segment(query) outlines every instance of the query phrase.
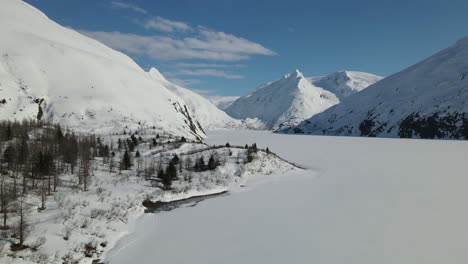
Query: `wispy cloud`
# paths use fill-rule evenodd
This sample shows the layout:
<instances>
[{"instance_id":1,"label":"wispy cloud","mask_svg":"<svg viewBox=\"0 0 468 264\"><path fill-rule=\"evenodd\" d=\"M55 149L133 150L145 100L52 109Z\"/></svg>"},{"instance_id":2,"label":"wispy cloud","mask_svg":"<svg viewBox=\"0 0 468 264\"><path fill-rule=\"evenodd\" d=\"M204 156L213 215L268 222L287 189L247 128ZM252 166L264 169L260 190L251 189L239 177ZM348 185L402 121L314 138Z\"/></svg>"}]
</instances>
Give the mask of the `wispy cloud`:
<instances>
[{"instance_id":1,"label":"wispy cloud","mask_svg":"<svg viewBox=\"0 0 468 264\"><path fill-rule=\"evenodd\" d=\"M275 55L276 53L258 43L253 42L246 39L222 32L210 31L206 29L201 29L193 36L184 38L159 35L146 36L128 33L112 32L79 31L83 34L102 42L111 47L127 53L131 55L144 56L164 60L173 60L196 59L222 61L236 61L247 60L253 55Z\"/></svg>"},{"instance_id":2,"label":"wispy cloud","mask_svg":"<svg viewBox=\"0 0 468 264\"><path fill-rule=\"evenodd\" d=\"M189 89L196 93L203 96L210 96L214 94L216 92L212 90L200 89Z\"/></svg>"},{"instance_id":3,"label":"wispy cloud","mask_svg":"<svg viewBox=\"0 0 468 264\"><path fill-rule=\"evenodd\" d=\"M242 64L229 64L209 63L193 63L179 62L181 63L176 63L172 65L173 67L184 68L243 68L247 67L246 65Z\"/></svg>"},{"instance_id":4,"label":"wispy cloud","mask_svg":"<svg viewBox=\"0 0 468 264\"><path fill-rule=\"evenodd\" d=\"M117 8L124 9L128 9L139 13L146 14L148 13L147 10L144 9L138 6L133 4L116 1L112 1L111 3L112 7Z\"/></svg>"},{"instance_id":5,"label":"wispy cloud","mask_svg":"<svg viewBox=\"0 0 468 264\"><path fill-rule=\"evenodd\" d=\"M157 16L148 20L144 23L144 27L147 29L152 29L165 32L183 31L187 31L192 29L189 25L183 22L178 21L174 21Z\"/></svg>"},{"instance_id":6,"label":"wispy cloud","mask_svg":"<svg viewBox=\"0 0 468 264\"><path fill-rule=\"evenodd\" d=\"M201 69L191 70L183 69L172 73L175 77L180 75L185 76L207 76L224 78L229 79L242 79L245 77L244 76L236 74L231 74L221 70L213 69Z\"/></svg>"},{"instance_id":7,"label":"wispy cloud","mask_svg":"<svg viewBox=\"0 0 468 264\"><path fill-rule=\"evenodd\" d=\"M167 79L171 82L184 87L188 87L192 85L199 84L201 83L201 80L197 79L188 79L172 78Z\"/></svg>"}]
</instances>

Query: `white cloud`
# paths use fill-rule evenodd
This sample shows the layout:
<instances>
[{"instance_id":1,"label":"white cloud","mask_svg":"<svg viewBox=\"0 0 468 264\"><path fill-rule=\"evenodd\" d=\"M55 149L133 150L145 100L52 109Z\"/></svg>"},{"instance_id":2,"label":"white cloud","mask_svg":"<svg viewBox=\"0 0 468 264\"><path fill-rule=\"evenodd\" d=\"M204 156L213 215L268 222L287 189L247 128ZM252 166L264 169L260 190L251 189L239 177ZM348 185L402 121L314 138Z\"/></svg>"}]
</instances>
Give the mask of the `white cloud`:
<instances>
[{"instance_id":1,"label":"white cloud","mask_svg":"<svg viewBox=\"0 0 468 264\"><path fill-rule=\"evenodd\" d=\"M203 96L210 96L214 94L216 92L212 90L198 89L193 89L191 88L189 89L196 93Z\"/></svg>"},{"instance_id":2,"label":"white cloud","mask_svg":"<svg viewBox=\"0 0 468 264\"><path fill-rule=\"evenodd\" d=\"M241 64L228 64L208 63L188 63L183 62L179 63L176 63L172 66L174 67L183 68L244 68L248 66Z\"/></svg>"},{"instance_id":3,"label":"white cloud","mask_svg":"<svg viewBox=\"0 0 468 264\"><path fill-rule=\"evenodd\" d=\"M160 17L159 16L148 20L144 23L144 27L147 29L152 29L165 32L183 31L187 31L192 29L189 25L183 22L178 21L174 21Z\"/></svg>"},{"instance_id":4,"label":"white cloud","mask_svg":"<svg viewBox=\"0 0 468 264\"><path fill-rule=\"evenodd\" d=\"M253 55L272 55L277 54L272 51L257 43L232 35L221 32L210 31L206 29L200 29L194 36L185 38L164 36L160 35L144 36L135 34L115 32L105 32L79 31L83 34L100 41L113 48L127 53L131 55L143 56L147 56L155 59L170 60L196 59L222 61L236 61L247 60Z\"/></svg>"},{"instance_id":5,"label":"white cloud","mask_svg":"<svg viewBox=\"0 0 468 264\"><path fill-rule=\"evenodd\" d=\"M188 79L172 78L168 78L169 81L176 84L181 86L184 87L189 87L190 85L199 84L201 83L201 80L195 79Z\"/></svg>"},{"instance_id":6,"label":"white cloud","mask_svg":"<svg viewBox=\"0 0 468 264\"><path fill-rule=\"evenodd\" d=\"M114 1L111 2L111 3L114 8L127 9L132 10L132 11L144 14L146 14L148 13L147 10L144 9L136 5L131 4L122 2Z\"/></svg>"},{"instance_id":7,"label":"white cloud","mask_svg":"<svg viewBox=\"0 0 468 264\"><path fill-rule=\"evenodd\" d=\"M185 41L192 47L196 49L209 49L215 51L228 51L234 53L254 54L263 55L275 55L274 52L257 43L255 43L246 39L222 32L213 31L202 27L199 31L199 36L195 38L186 38Z\"/></svg>"},{"instance_id":8,"label":"white cloud","mask_svg":"<svg viewBox=\"0 0 468 264\"><path fill-rule=\"evenodd\" d=\"M185 76L204 76L219 77L229 79L242 79L245 77L241 75L226 73L225 71L214 69L203 69L191 70L183 69L172 73L175 77L180 75Z\"/></svg>"}]
</instances>

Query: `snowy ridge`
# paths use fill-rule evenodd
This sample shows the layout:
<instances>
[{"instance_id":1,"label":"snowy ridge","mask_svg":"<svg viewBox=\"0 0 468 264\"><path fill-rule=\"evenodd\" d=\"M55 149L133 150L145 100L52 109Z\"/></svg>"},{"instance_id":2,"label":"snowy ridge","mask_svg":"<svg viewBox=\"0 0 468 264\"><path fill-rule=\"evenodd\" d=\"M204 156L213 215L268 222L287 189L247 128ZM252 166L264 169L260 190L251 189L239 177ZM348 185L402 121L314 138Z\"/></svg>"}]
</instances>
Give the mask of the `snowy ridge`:
<instances>
[{"instance_id":1,"label":"snowy ridge","mask_svg":"<svg viewBox=\"0 0 468 264\"><path fill-rule=\"evenodd\" d=\"M155 68L151 68L148 73L150 77L174 93L186 103L189 109L194 115L199 123L199 128L202 129L202 127L206 129L227 128L239 127L243 124L240 120L236 120L227 115L226 113L218 108L207 99L200 95L190 90L170 82Z\"/></svg>"},{"instance_id":2,"label":"snowy ridge","mask_svg":"<svg viewBox=\"0 0 468 264\"><path fill-rule=\"evenodd\" d=\"M283 132L296 133L356 136L401 137L430 138L468 138L468 39L464 38L452 46L411 67L384 79L361 92L347 98L338 105L306 121L294 128L283 130Z\"/></svg>"},{"instance_id":3,"label":"snowy ridge","mask_svg":"<svg viewBox=\"0 0 468 264\"><path fill-rule=\"evenodd\" d=\"M295 125L307 118L322 111L339 102L338 98L333 94L319 87L317 87L308 82L300 71L296 70L278 80L259 87L251 93L238 99L230 106L225 110L228 114L235 118L243 119L248 118L257 118L265 124L267 128L272 129Z\"/></svg>"},{"instance_id":4,"label":"snowy ridge","mask_svg":"<svg viewBox=\"0 0 468 264\"><path fill-rule=\"evenodd\" d=\"M357 92L361 91L371 85L381 80L383 77L368 73L364 72L350 71L339 71L331 74L325 77L316 77L306 78L314 85L322 88L333 93L341 100Z\"/></svg>"},{"instance_id":5,"label":"snowy ridge","mask_svg":"<svg viewBox=\"0 0 468 264\"><path fill-rule=\"evenodd\" d=\"M18 0L2 0L0 12L0 35L3 36L0 45L0 119L13 119L34 118L47 119L85 132L106 133L126 128L133 129L143 126L152 127L165 132L198 140L205 136L197 121L185 105L184 101L152 78L129 57L79 33L61 26L50 20L42 13L28 4Z\"/></svg>"},{"instance_id":6,"label":"snowy ridge","mask_svg":"<svg viewBox=\"0 0 468 264\"><path fill-rule=\"evenodd\" d=\"M207 99L211 101L212 103L220 109L223 110L227 109L233 102L240 98L240 96L207 96Z\"/></svg>"}]
</instances>

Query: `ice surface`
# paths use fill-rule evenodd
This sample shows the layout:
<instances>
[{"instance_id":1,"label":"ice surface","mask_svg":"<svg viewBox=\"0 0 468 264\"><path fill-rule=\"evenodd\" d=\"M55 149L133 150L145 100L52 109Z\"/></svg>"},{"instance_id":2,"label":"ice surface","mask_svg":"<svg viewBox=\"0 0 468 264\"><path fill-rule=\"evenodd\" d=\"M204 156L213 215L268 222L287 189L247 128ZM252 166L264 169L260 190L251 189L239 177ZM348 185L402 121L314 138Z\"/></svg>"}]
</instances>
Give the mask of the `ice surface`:
<instances>
[{"instance_id":1,"label":"ice surface","mask_svg":"<svg viewBox=\"0 0 468 264\"><path fill-rule=\"evenodd\" d=\"M465 155L468 148L468 142L384 139L327 137L282 135L254 131L241 132L220 131L208 133L208 142L219 144L227 142L236 143L255 142L262 147L267 147L286 158L316 170L318 174L309 171L301 174L254 178L247 183L245 188L228 196L207 200L192 208L182 208L170 212L147 216L141 220L132 241L112 258L111 264L138 262L143 263L347 263L365 264L369 263L459 263L468 259L466 247L468 243L468 211L466 187L468 183Z\"/></svg>"}]
</instances>

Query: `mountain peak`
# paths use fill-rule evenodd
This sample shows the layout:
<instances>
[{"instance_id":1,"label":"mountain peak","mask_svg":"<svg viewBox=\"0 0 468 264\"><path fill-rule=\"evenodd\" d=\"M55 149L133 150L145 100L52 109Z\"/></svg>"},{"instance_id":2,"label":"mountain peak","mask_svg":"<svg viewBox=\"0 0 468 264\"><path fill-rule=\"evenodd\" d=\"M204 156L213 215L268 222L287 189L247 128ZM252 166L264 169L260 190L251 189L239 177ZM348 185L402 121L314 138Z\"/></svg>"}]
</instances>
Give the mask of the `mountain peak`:
<instances>
[{"instance_id":1,"label":"mountain peak","mask_svg":"<svg viewBox=\"0 0 468 264\"><path fill-rule=\"evenodd\" d=\"M285 79L292 78L304 78L304 75L297 69L295 70L294 71L290 73L285 75L284 77Z\"/></svg>"},{"instance_id":2,"label":"mountain peak","mask_svg":"<svg viewBox=\"0 0 468 264\"><path fill-rule=\"evenodd\" d=\"M159 70L154 67L152 67L148 72L150 76L154 79L159 80L166 80L164 76L163 76Z\"/></svg>"},{"instance_id":3,"label":"mountain peak","mask_svg":"<svg viewBox=\"0 0 468 264\"><path fill-rule=\"evenodd\" d=\"M331 93L313 85L307 80L299 70L295 70L278 80L263 85L249 94L240 98L231 104L225 111L234 118L242 119L251 118L256 118L263 122L267 128L275 129L285 126L290 126L295 125L339 102L338 98Z\"/></svg>"}]
</instances>

